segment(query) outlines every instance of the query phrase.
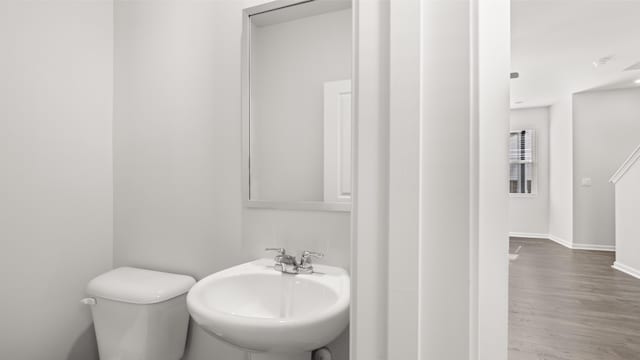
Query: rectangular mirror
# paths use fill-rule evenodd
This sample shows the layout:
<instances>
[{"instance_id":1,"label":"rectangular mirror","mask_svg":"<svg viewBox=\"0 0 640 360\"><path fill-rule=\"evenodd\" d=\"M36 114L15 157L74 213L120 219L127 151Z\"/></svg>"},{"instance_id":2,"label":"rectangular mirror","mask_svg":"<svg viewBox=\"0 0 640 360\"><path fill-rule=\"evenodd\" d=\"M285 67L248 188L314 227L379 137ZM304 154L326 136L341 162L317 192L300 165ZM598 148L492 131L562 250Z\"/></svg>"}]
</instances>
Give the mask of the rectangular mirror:
<instances>
[{"instance_id":1,"label":"rectangular mirror","mask_svg":"<svg viewBox=\"0 0 640 360\"><path fill-rule=\"evenodd\" d=\"M314 0L302 2L277 1L245 10L245 24L243 78L243 93L244 185L246 205L250 207L348 211L351 203L351 81L352 53L352 21L351 0Z\"/></svg>"}]
</instances>

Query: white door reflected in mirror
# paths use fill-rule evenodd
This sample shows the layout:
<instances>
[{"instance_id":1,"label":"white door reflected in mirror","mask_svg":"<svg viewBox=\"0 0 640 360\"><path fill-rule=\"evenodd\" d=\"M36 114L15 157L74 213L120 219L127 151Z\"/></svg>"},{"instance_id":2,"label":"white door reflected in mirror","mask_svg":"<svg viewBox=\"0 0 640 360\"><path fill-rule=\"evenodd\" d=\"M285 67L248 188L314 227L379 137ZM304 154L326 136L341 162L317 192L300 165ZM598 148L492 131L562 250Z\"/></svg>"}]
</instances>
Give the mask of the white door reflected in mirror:
<instances>
[{"instance_id":1,"label":"white door reflected in mirror","mask_svg":"<svg viewBox=\"0 0 640 360\"><path fill-rule=\"evenodd\" d=\"M351 202L351 131L352 127L351 108L351 80L346 80L329 82L324 83L324 202Z\"/></svg>"}]
</instances>

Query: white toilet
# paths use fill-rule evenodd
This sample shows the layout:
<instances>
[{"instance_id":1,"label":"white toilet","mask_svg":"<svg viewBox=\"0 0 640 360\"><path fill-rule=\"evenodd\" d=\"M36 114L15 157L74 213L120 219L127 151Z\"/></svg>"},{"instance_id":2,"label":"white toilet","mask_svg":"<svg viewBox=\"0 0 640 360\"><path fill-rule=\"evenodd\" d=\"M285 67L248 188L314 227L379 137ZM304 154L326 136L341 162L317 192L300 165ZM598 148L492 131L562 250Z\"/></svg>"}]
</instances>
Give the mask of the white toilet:
<instances>
[{"instance_id":1,"label":"white toilet","mask_svg":"<svg viewBox=\"0 0 640 360\"><path fill-rule=\"evenodd\" d=\"M195 283L194 279L188 276L127 267L121 267L100 275L89 282L87 292L91 297L82 301L91 304L100 358L102 360L180 360L184 351L189 319L186 304L186 294Z\"/></svg>"}]
</instances>

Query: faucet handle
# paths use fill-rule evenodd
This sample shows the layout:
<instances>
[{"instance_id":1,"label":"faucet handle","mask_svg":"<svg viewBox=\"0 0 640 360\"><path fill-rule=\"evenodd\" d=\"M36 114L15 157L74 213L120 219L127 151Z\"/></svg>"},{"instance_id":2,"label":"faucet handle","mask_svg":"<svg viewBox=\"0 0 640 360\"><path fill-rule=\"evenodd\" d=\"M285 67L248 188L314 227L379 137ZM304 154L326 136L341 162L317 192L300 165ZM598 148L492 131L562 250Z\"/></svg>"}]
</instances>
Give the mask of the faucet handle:
<instances>
[{"instance_id":1,"label":"faucet handle","mask_svg":"<svg viewBox=\"0 0 640 360\"><path fill-rule=\"evenodd\" d=\"M310 274L314 272L314 269L311 263L311 258L320 258L324 257L324 254L317 252L308 251L304 251L301 256L300 265L299 263L298 269L298 273L306 274Z\"/></svg>"},{"instance_id":2,"label":"faucet handle","mask_svg":"<svg viewBox=\"0 0 640 360\"><path fill-rule=\"evenodd\" d=\"M300 265L300 267L305 268L311 268L311 258L323 258L325 254L318 252L308 251L304 251L301 256Z\"/></svg>"},{"instance_id":3,"label":"faucet handle","mask_svg":"<svg viewBox=\"0 0 640 360\"><path fill-rule=\"evenodd\" d=\"M310 258L323 258L324 256L324 254L319 252L308 251L304 251L302 254L302 258L303 260L307 260Z\"/></svg>"},{"instance_id":4,"label":"faucet handle","mask_svg":"<svg viewBox=\"0 0 640 360\"><path fill-rule=\"evenodd\" d=\"M265 248L265 251L275 251L279 253L277 254L281 256L286 254L286 250L283 248Z\"/></svg>"}]
</instances>

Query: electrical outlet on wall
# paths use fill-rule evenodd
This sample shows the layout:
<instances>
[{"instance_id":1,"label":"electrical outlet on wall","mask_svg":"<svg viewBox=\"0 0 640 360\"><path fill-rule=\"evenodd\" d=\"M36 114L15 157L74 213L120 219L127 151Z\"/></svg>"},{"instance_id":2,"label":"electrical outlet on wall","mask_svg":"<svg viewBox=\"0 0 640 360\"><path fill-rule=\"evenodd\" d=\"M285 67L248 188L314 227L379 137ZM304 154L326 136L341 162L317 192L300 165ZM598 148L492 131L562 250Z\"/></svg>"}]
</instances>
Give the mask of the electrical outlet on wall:
<instances>
[{"instance_id":1,"label":"electrical outlet on wall","mask_svg":"<svg viewBox=\"0 0 640 360\"><path fill-rule=\"evenodd\" d=\"M584 187L591 187L592 185L592 179L590 178L582 178L581 182L581 186Z\"/></svg>"}]
</instances>

